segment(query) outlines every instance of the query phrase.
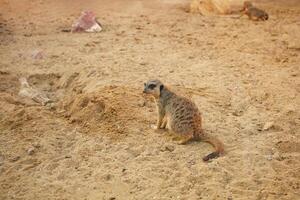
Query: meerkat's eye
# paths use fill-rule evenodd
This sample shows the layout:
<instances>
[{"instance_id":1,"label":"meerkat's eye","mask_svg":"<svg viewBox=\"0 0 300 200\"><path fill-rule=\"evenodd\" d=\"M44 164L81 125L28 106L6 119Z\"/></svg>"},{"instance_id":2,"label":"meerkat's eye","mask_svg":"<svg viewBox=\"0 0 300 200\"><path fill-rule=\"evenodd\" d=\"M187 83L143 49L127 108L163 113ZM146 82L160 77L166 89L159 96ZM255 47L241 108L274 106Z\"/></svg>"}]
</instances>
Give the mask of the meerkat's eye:
<instances>
[{"instance_id":1,"label":"meerkat's eye","mask_svg":"<svg viewBox=\"0 0 300 200\"><path fill-rule=\"evenodd\" d=\"M146 83L144 83L144 87L146 87Z\"/></svg>"},{"instance_id":2,"label":"meerkat's eye","mask_svg":"<svg viewBox=\"0 0 300 200\"><path fill-rule=\"evenodd\" d=\"M149 84L148 88L151 89L153 89L157 86L154 84Z\"/></svg>"}]
</instances>

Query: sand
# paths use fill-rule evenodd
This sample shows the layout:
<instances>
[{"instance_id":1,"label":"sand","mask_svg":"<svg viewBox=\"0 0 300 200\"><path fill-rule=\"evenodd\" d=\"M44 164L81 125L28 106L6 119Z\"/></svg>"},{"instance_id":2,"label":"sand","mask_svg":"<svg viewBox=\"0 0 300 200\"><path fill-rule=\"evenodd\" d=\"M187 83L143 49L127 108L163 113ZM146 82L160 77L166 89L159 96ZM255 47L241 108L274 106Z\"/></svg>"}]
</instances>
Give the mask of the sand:
<instances>
[{"instance_id":1,"label":"sand","mask_svg":"<svg viewBox=\"0 0 300 200\"><path fill-rule=\"evenodd\" d=\"M233 16L203 16L186 12L190 2L186 0L141 1L137 0L94 1L48 0L0 0L0 186L0 200L21 199L111 199L197 199L256 200L260 199L277 200L300 200L300 108L300 68L300 5L299 1L260 1L256 4L269 13L270 19L265 22L253 22L244 17L238 19ZM143 84L148 78L159 78L176 91L188 96L197 104L203 115L203 126L205 131L220 138L226 146L226 155L205 164L201 158L214 150L209 144L198 142L178 146L172 135L164 131L156 131L151 128L156 119L156 110L154 101L142 94ZM84 9L92 9L105 29L100 33L74 34L60 31L69 28ZM19 96L20 77L25 77L33 88L47 95L53 102L44 106L28 98ZM39 57L33 56L39 51Z\"/></svg>"}]
</instances>

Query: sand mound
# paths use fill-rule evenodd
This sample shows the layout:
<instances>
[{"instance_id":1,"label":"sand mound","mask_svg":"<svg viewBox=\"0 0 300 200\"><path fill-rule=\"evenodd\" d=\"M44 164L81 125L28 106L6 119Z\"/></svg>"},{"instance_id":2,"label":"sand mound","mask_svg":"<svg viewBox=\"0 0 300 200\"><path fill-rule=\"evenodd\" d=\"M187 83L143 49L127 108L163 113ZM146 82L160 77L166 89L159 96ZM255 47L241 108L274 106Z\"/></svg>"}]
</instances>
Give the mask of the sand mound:
<instances>
[{"instance_id":1,"label":"sand mound","mask_svg":"<svg viewBox=\"0 0 300 200\"><path fill-rule=\"evenodd\" d=\"M283 153L287 153L300 152L300 143L288 141L283 141L285 142L280 142L276 144L276 146L282 154Z\"/></svg>"},{"instance_id":2,"label":"sand mound","mask_svg":"<svg viewBox=\"0 0 300 200\"><path fill-rule=\"evenodd\" d=\"M142 95L136 93L137 89L117 86L107 86L109 87L100 88L95 91L90 93L74 94L66 96L59 104L61 114L69 120L70 123L78 124L83 127L92 132L96 132L110 136L117 137L128 134L127 128L133 123L141 122L142 117L138 117L140 113L138 103L143 101Z\"/></svg>"},{"instance_id":3,"label":"sand mound","mask_svg":"<svg viewBox=\"0 0 300 200\"><path fill-rule=\"evenodd\" d=\"M24 101L17 95L19 91L20 87L20 84L18 78L14 75L8 72L2 71L0 71L0 106L2 110L2 112L0 112L0 121L5 121L9 113L13 112L16 106L23 105L29 101L24 100Z\"/></svg>"},{"instance_id":4,"label":"sand mound","mask_svg":"<svg viewBox=\"0 0 300 200\"><path fill-rule=\"evenodd\" d=\"M84 84L77 80L79 73L74 73L66 74L62 76L58 74L51 73L49 74L33 74L28 76L28 83L38 90L47 95L51 100L52 104L45 106L49 109L55 112L57 116L65 118L72 124L76 124L87 132L95 132L104 134L113 137L125 136L128 132L127 128L131 122L141 122L140 109L146 105L141 92L137 93L138 89L115 86L107 86L88 93L83 92ZM1 72L0 77L1 86L0 91L2 92L1 99L5 100L0 102L4 105L9 104L13 107L5 106L8 113L17 109L16 114L6 116L3 121L8 121L5 119L14 119L24 114L24 109L17 108L18 105L37 106L39 105L31 99L18 95L20 84L17 76L15 76L7 72ZM22 121L25 123L28 117L27 115L26 117L16 121Z\"/></svg>"},{"instance_id":5,"label":"sand mound","mask_svg":"<svg viewBox=\"0 0 300 200\"><path fill-rule=\"evenodd\" d=\"M18 78L10 73L11 72L1 71L0 72L0 92L5 92L11 94L16 94L18 91L20 86Z\"/></svg>"},{"instance_id":6,"label":"sand mound","mask_svg":"<svg viewBox=\"0 0 300 200\"><path fill-rule=\"evenodd\" d=\"M193 0L190 4L190 12L193 13L200 13L204 15L219 14L228 14L237 13L242 9L244 0Z\"/></svg>"}]
</instances>

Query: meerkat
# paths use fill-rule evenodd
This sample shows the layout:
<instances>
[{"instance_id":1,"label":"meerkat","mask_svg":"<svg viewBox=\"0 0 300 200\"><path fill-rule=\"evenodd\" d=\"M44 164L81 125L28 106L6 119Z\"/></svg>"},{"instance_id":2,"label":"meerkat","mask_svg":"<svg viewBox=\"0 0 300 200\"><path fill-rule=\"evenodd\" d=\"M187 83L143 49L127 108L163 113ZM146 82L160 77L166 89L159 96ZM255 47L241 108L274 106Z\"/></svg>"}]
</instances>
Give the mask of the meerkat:
<instances>
[{"instance_id":1,"label":"meerkat","mask_svg":"<svg viewBox=\"0 0 300 200\"><path fill-rule=\"evenodd\" d=\"M260 9L253 6L252 2L248 1L245 1L244 4L244 6L242 10L240 11L244 13L241 16L245 14L246 15L247 15L249 19L256 21L263 21L268 20L268 14L264 11Z\"/></svg>"},{"instance_id":2,"label":"meerkat","mask_svg":"<svg viewBox=\"0 0 300 200\"><path fill-rule=\"evenodd\" d=\"M157 80L150 80L144 83L144 88L143 93L145 93L154 96L157 106L158 112L158 116L157 120L156 129L165 129L167 125L170 130L178 134L184 138L178 144L186 144L191 141L195 140L195 141L199 140L202 141L207 142L214 146L215 151L202 158L204 162L214 158L221 156L224 152L224 146L222 142L218 139L203 132L202 127L202 121L201 114L196 105L189 99L176 94L167 88L161 81Z\"/></svg>"}]
</instances>

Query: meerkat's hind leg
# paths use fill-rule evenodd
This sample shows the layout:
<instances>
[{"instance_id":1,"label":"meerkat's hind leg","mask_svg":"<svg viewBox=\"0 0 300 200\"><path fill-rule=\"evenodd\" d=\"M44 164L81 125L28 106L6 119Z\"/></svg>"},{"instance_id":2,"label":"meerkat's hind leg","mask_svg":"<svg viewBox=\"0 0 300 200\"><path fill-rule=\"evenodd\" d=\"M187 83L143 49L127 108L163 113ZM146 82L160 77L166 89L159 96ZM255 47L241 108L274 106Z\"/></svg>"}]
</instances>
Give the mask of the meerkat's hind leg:
<instances>
[{"instance_id":1,"label":"meerkat's hind leg","mask_svg":"<svg viewBox=\"0 0 300 200\"><path fill-rule=\"evenodd\" d=\"M255 16L251 16L251 20L255 21L259 21L261 19L259 17Z\"/></svg>"},{"instance_id":2,"label":"meerkat's hind leg","mask_svg":"<svg viewBox=\"0 0 300 200\"><path fill-rule=\"evenodd\" d=\"M238 19L243 17L243 16L246 14L242 13L237 17Z\"/></svg>"},{"instance_id":3,"label":"meerkat's hind leg","mask_svg":"<svg viewBox=\"0 0 300 200\"><path fill-rule=\"evenodd\" d=\"M161 127L161 129L165 129L167 125L167 119L166 116L163 120Z\"/></svg>"},{"instance_id":4,"label":"meerkat's hind leg","mask_svg":"<svg viewBox=\"0 0 300 200\"><path fill-rule=\"evenodd\" d=\"M156 129L160 129L162 124L162 120L163 121L161 116L158 116L157 122L156 125Z\"/></svg>"},{"instance_id":5,"label":"meerkat's hind leg","mask_svg":"<svg viewBox=\"0 0 300 200\"><path fill-rule=\"evenodd\" d=\"M183 136L180 136L184 139L181 139L178 143L178 144L183 145L187 144L192 141L194 140L194 138L193 134L187 134Z\"/></svg>"}]
</instances>

